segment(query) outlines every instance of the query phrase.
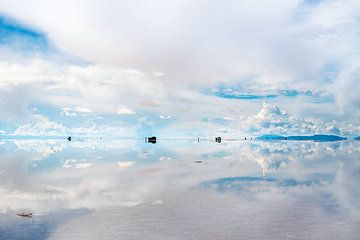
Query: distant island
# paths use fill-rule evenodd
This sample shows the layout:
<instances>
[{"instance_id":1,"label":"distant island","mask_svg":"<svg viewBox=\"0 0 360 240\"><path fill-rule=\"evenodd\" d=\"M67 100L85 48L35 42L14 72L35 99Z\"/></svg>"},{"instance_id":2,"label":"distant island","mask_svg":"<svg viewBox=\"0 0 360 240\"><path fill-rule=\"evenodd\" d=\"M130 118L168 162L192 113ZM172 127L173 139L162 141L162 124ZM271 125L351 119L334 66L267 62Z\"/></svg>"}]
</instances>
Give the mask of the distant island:
<instances>
[{"instance_id":1,"label":"distant island","mask_svg":"<svg viewBox=\"0 0 360 240\"><path fill-rule=\"evenodd\" d=\"M360 136L355 138L353 139L355 140L360 140Z\"/></svg>"},{"instance_id":2,"label":"distant island","mask_svg":"<svg viewBox=\"0 0 360 240\"><path fill-rule=\"evenodd\" d=\"M337 141L346 140L347 138L334 135L319 135L301 136L302 135L296 136L284 136L271 134L268 134L257 137L256 139L261 140L283 140L302 141L311 141L320 142L333 141Z\"/></svg>"}]
</instances>

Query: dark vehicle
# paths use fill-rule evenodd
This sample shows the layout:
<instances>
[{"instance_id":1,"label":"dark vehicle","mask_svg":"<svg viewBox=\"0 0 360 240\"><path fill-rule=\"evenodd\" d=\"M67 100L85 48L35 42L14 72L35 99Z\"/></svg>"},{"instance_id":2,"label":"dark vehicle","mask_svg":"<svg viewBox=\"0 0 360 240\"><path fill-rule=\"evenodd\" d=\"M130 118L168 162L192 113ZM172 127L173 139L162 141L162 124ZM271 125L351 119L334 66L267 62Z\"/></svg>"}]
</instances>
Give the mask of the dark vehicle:
<instances>
[{"instance_id":1,"label":"dark vehicle","mask_svg":"<svg viewBox=\"0 0 360 240\"><path fill-rule=\"evenodd\" d=\"M154 135L153 137L149 137L147 138L147 142L150 143L155 144L157 140L157 139Z\"/></svg>"}]
</instances>

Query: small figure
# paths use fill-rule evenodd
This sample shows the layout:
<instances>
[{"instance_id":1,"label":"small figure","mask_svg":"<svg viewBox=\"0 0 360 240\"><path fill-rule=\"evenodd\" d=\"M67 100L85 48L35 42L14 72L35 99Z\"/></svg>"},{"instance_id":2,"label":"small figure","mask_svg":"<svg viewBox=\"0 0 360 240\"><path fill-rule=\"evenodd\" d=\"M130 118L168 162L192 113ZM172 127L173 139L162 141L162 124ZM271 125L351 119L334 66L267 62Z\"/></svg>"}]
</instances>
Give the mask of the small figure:
<instances>
[{"instance_id":1,"label":"small figure","mask_svg":"<svg viewBox=\"0 0 360 240\"><path fill-rule=\"evenodd\" d=\"M73 140L72 139L72 137L70 136L66 139L69 141Z\"/></svg>"},{"instance_id":2,"label":"small figure","mask_svg":"<svg viewBox=\"0 0 360 240\"><path fill-rule=\"evenodd\" d=\"M221 143L221 137L216 137L215 140L215 142Z\"/></svg>"}]
</instances>

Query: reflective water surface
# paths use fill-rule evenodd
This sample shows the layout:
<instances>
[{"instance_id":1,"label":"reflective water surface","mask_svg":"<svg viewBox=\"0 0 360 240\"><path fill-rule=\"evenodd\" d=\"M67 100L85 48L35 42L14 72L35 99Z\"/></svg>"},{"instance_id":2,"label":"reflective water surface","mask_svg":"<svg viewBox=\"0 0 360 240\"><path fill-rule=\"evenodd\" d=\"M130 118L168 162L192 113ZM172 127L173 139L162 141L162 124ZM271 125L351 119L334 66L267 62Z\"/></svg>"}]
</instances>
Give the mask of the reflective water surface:
<instances>
[{"instance_id":1,"label":"reflective water surface","mask_svg":"<svg viewBox=\"0 0 360 240\"><path fill-rule=\"evenodd\" d=\"M46 140L12 140L0 142L0 239L360 239L360 142L351 141L335 142L237 141L224 143L183 141L160 141L156 144L148 144L135 140L99 140L82 141ZM34 215L30 218L16 215L22 211L31 211Z\"/></svg>"}]
</instances>

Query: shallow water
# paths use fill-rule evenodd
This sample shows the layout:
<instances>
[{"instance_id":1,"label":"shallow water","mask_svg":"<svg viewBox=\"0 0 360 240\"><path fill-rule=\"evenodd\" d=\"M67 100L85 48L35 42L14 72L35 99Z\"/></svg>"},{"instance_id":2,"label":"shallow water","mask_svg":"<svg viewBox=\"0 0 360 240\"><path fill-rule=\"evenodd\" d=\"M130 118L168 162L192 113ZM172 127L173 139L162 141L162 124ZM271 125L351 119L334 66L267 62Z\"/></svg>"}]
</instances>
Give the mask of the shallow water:
<instances>
[{"instance_id":1,"label":"shallow water","mask_svg":"<svg viewBox=\"0 0 360 240\"><path fill-rule=\"evenodd\" d=\"M360 239L360 142L349 141L337 142L236 141L223 143L187 141L160 141L155 145L133 140L100 140L68 141L59 140L14 140L0 142L0 239L282 239ZM22 210L33 212L33 218L25 218L15 215Z\"/></svg>"}]
</instances>

